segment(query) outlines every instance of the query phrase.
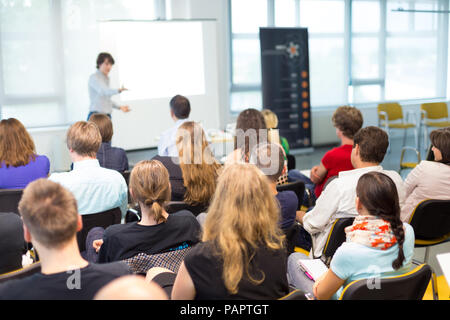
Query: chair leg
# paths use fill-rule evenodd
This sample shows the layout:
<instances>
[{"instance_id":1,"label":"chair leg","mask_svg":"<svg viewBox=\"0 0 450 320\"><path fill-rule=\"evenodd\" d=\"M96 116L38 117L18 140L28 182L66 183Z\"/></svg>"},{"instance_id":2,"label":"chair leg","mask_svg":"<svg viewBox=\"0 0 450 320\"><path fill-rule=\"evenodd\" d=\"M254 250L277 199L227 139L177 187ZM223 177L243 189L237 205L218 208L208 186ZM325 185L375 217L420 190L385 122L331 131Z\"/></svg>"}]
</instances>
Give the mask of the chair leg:
<instances>
[{"instance_id":1,"label":"chair leg","mask_svg":"<svg viewBox=\"0 0 450 320\"><path fill-rule=\"evenodd\" d=\"M438 293L437 278L434 270L430 267L432 270L432 279L431 277L432 288L433 300L439 300ZM426 247L424 261L425 263L430 264L428 263L429 255L429 248L431 247Z\"/></svg>"},{"instance_id":2,"label":"chair leg","mask_svg":"<svg viewBox=\"0 0 450 320\"><path fill-rule=\"evenodd\" d=\"M402 147L404 147L406 144L407 133L407 129L402 130L404 131L403 138L403 143Z\"/></svg>"}]
</instances>

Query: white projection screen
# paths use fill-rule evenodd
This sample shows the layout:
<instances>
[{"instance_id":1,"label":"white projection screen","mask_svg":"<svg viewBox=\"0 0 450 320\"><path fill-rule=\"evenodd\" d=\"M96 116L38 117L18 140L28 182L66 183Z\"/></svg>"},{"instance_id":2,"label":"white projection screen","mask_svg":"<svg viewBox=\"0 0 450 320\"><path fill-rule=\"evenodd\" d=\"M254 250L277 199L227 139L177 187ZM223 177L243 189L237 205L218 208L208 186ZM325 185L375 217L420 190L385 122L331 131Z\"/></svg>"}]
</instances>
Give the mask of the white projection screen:
<instances>
[{"instance_id":1,"label":"white projection screen","mask_svg":"<svg viewBox=\"0 0 450 320\"><path fill-rule=\"evenodd\" d=\"M132 112L126 113L114 110L112 116L114 128L113 145L129 150L157 147L159 135L165 130L174 125L169 113L169 101L172 96L179 94L187 96L191 103L191 114L190 119L201 123L205 129L219 128L218 68L216 30L216 22L212 20L185 20L181 21L108 21L100 22L100 51L111 52L116 62L110 74L112 88L123 86L130 90L112 98L118 104L130 106Z\"/></svg>"}]
</instances>

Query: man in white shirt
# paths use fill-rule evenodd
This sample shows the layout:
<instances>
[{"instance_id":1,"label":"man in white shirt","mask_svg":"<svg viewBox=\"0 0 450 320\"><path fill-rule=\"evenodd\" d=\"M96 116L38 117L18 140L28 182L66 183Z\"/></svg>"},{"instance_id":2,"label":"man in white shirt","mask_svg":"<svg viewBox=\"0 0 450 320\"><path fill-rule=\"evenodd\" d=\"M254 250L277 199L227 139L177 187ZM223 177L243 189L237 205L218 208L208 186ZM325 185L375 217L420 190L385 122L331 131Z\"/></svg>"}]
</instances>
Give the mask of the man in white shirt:
<instances>
[{"instance_id":1,"label":"man in white shirt","mask_svg":"<svg viewBox=\"0 0 450 320\"><path fill-rule=\"evenodd\" d=\"M78 121L69 128L67 135L67 144L71 158L73 162L73 170L69 172L57 173L52 174L49 179L62 185L72 192L77 201L79 213L83 215L97 213L120 207L124 217L127 207L127 186L124 178L119 172L101 167L96 157L97 152L101 144L102 139L98 128L93 122Z\"/></svg>"},{"instance_id":2,"label":"man in white shirt","mask_svg":"<svg viewBox=\"0 0 450 320\"><path fill-rule=\"evenodd\" d=\"M178 129L184 122L188 121L189 115L191 110L189 101L186 97L179 95L175 95L170 101L170 113L171 117L175 123L175 125L161 134L160 139L158 145L158 155L161 156L178 157L178 151L176 145L176 133Z\"/></svg>"},{"instance_id":3,"label":"man in white shirt","mask_svg":"<svg viewBox=\"0 0 450 320\"><path fill-rule=\"evenodd\" d=\"M375 171L382 172L389 176L396 185L399 197L400 207L402 206L405 200L405 191L401 177L396 171L388 170L384 170L380 164L383 160L385 154L389 144L387 134L382 129L372 126L360 129L354 136L354 143L351 155L351 160L355 170L344 171L340 172L338 177L330 182L318 199L314 208L310 211L306 213L301 211L297 211L297 220L303 224L303 228L311 235L313 244L312 251L314 258L320 257L327 240L328 235L335 220L341 217L352 217L358 214L355 207L356 189L359 178L367 172Z\"/></svg>"}]
</instances>

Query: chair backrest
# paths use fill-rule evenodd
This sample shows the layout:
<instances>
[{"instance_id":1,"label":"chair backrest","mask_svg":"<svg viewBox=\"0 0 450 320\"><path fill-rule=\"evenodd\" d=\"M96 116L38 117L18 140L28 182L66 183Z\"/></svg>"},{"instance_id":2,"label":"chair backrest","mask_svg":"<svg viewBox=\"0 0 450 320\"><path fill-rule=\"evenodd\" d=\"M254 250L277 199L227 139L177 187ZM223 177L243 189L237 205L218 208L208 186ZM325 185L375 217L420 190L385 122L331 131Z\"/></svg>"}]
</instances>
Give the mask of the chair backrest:
<instances>
[{"instance_id":1,"label":"chair backrest","mask_svg":"<svg viewBox=\"0 0 450 320\"><path fill-rule=\"evenodd\" d=\"M103 212L92 214L82 215L83 226L82 230L77 233L77 239L80 251L81 252L86 250L85 242L86 242L87 235L90 230L95 227L102 227L106 229L109 226L115 224L121 224L121 212L120 208L114 208Z\"/></svg>"},{"instance_id":2,"label":"chair backrest","mask_svg":"<svg viewBox=\"0 0 450 320\"><path fill-rule=\"evenodd\" d=\"M284 230L283 229L286 239L286 246L288 254L294 252L295 247L296 239L298 239L298 236L301 231L301 228L298 222L294 222L290 227Z\"/></svg>"},{"instance_id":3,"label":"chair backrest","mask_svg":"<svg viewBox=\"0 0 450 320\"><path fill-rule=\"evenodd\" d=\"M345 218L340 218L336 219L332 226L332 227L328 236L327 241L323 250L321 259L323 260L326 265L329 265L333 256L336 251L346 240L345 228L353 224L354 217L349 217Z\"/></svg>"},{"instance_id":4,"label":"chair backrest","mask_svg":"<svg viewBox=\"0 0 450 320\"><path fill-rule=\"evenodd\" d=\"M409 223L413 227L416 240L438 240L441 238L447 238L450 233L450 200L435 200L429 199L421 202L417 205L412 214Z\"/></svg>"},{"instance_id":5,"label":"chair backrest","mask_svg":"<svg viewBox=\"0 0 450 320\"><path fill-rule=\"evenodd\" d=\"M383 103L379 104L377 109L378 111L378 115L380 120L386 120L384 114L380 114L380 110L382 112L386 112L388 117L388 120L391 121L401 119L403 119L403 113L401 105L398 103Z\"/></svg>"},{"instance_id":6,"label":"chair backrest","mask_svg":"<svg viewBox=\"0 0 450 320\"><path fill-rule=\"evenodd\" d=\"M294 181L296 182L292 182L276 186L278 192L287 191L292 191L297 195L298 201L298 207L297 209L299 210L304 199L305 185L303 181Z\"/></svg>"},{"instance_id":7,"label":"chair backrest","mask_svg":"<svg viewBox=\"0 0 450 320\"><path fill-rule=\"evenodd\" d=\"M150 269L154 267L159 267L166 268L176 273L178 272L179 268L185 257L192 247L187 247L180 250L175 250L157 254L149 255L144 253L140 253L130 258L123 260L124 262L128 264L132 273L141 274L145 274Z\"/></svg>"},{"instance_id":8,"label":"chair backrest","mask_svg":"<svg viewBox=\"0 0 450 320\"><path fill-rule=\"evenodd\" d=\"M128 203L132 203L132 200L131 195L129 191L129 185L130 173L132 173L128 170L122 172L120 172L124 178L126 182L128 191Z\"/></svg>"},{"instance_id":9,"label":"chair backrest","mask_svg":"<svg viewBox=\"0 0 450 320\"><path fill-rule=\"evenodd\" d=\"M192 206L183 201L171 201L165 205L165 210L170 214L177 212L181 210L187 210L194 214L196 216L201 213L207 211L208 207L204 205Z\"/></svg>"},{"instance_id":10,"label":"chair backrest","mask_svg":"<svg viewBox=\"0 0 450 320\"><path fill-rule=\"evenodd\" d=\"M342 300L421 300L423 297L430 280L432 272L430 266L426 264L423 264L416 267L409 272L398 276L388 278L376 279L363 279L352 282L345 287L340 298ZM379 286L375 283L373 283L374 280L379 281ZM367 284L372 282L373 286Z\"/></svg>"},{"instance_id":11,"label":"chair backrest","mask_svg":"<svg viewBox=\"0 0 450 320\"><path fill-rule=\"evenodd\" d=\"M6 281L15 280L21 279L32 275L41 271L41 266L40 262L36 262L28 266L20 269L7 273L0 275L0 284L6 282Z\"/></svg>"},{"instance_id":12,"label":"chair backrest","mask_svg":"<svg viewBox=\"0 0 450 320\"><path fill-rule=\"evenodd\" d=\"M421 110L422 110L426 111L426 115L428 119L439 119L448 118L448 114L447 103L443 102L436 102L434 103L425 103L421 104Z\"/></svg>"},{"instance_id":13,"label":"chair backrest","mask_svg":"<svg viewBox=\"0 0 450 320\"><path fill-rule=\"evenodd\" d=\"M18 214L19 214L18 207L18 205L22 196L23 190L24 189L0 189L0 212L12 212Z\"/></svg>"}]
</instances>

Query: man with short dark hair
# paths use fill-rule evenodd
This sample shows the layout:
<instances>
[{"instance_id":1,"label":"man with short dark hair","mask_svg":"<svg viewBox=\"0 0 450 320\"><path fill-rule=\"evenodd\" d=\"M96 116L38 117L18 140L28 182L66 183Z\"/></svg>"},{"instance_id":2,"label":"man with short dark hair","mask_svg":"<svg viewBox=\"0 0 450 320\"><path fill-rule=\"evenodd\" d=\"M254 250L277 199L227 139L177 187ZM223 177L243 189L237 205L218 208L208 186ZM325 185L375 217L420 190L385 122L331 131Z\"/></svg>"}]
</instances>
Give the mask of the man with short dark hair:
<instances>
[{"instance_id":1,"label":"man with short dark hair","mask_svg":"<svg viewBox=\"0 0 450 320\"><path fill-rule=\"evenodd\" d=\"M161 156L178 157L178 152L175 141L176 133L178 129L184 122L189 121L189 117L191 109L189 100L185 97L180 95L175 95L170 101L170 113L171 117L175 123L175 125L161 134L158 145L158 155Z\"/></svg>"},{"instance_id":2,"label":"man with short dark hair","mask_svg":"<svg viewBox=\"0 0 450 320\"><path fill-rule=\"evenodd\" d=\"M101 288L111 281L119 277L130 273L128 266L122 262L118 262L100 265L89 263L81 257L77 242L76 235L82 228L82 219L78 213L76 200L70 192L59 184L45 179L39 179L29 184L24 191L22 198L19 204L19 211L22 217L24 226L24 237L27 242L31 242L39 255L41 266L41 272L19 280L12 280L0 285L0 299L15 300L69 300L73 299L80 300L91 300Z\"/></svg>"},{"instance_id":3,"label":"man with short dark hair","mask_svg":"<svg viewBox=\"0 0 450 320\"><path fill-rule=\"evenodd\" d=\"M103 52L98 55L96 64L97 71L89 77L88 85L90 102L88 120L93 113L103 113L111 117L112 109L117 109L127 113L131 110L127 105L119 106L111 100L111 96L118 94L128 89L123 87L116 89L111 89L109 86L110 80L108 76L115 62L110 53Z\"/></svg>"},{"instance_id":4,"label":"man with short dark hair","mask_svg":"<svg viewBox=\"0 0 450 320\"><path fill-rule=\"evenodd\" d=\"M333 224L336 219L342 217L356 216L358 214L355 207L356 187L358 181L361 176L368 172L375 171L384 173L392 179L397 187L399 198L400 206L403 205L405 198L405 191L402 178L396 171L388 170L384 170L380 164L383 160L389 144L387 134L382 129L372 126L360 129L354 136L354 143L351 154L351 161L355 170L341 171L336 179L331 181L318 199L314 208L310 211L306 213L302 211L297 211L297 220L301 222L305 230L311 235L313 243L313 255L316 259L321 256L327 238Z\"/></svg>"}]
</instances>

